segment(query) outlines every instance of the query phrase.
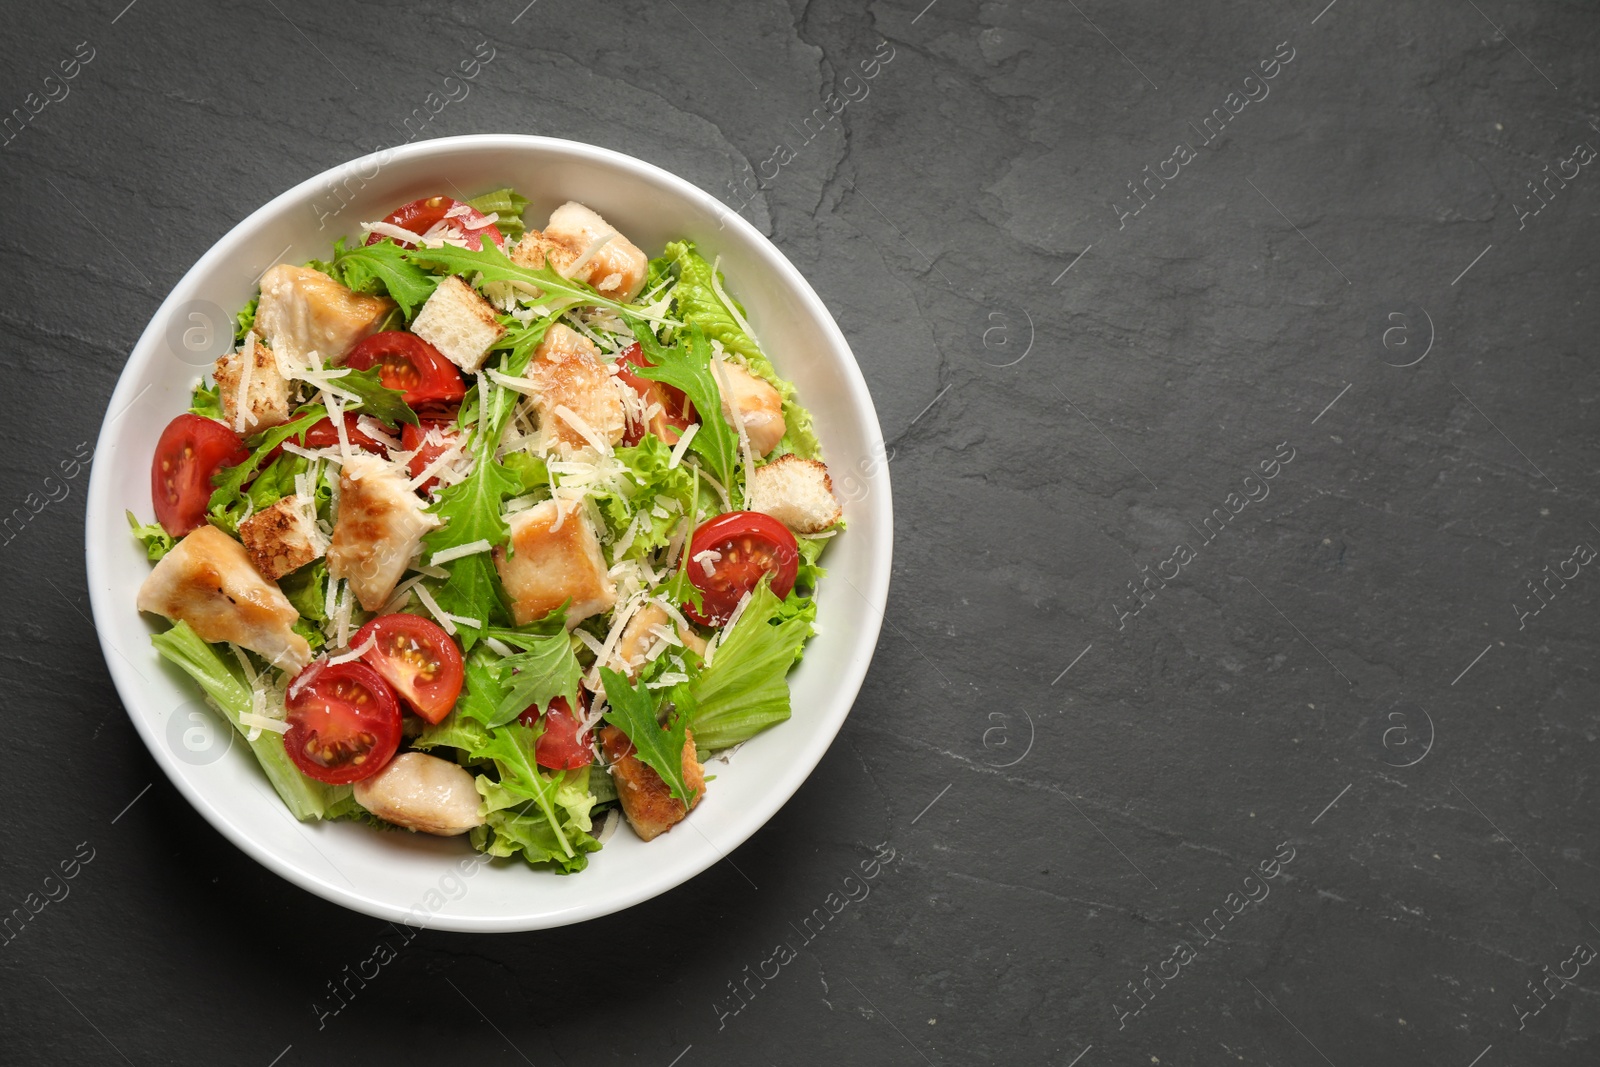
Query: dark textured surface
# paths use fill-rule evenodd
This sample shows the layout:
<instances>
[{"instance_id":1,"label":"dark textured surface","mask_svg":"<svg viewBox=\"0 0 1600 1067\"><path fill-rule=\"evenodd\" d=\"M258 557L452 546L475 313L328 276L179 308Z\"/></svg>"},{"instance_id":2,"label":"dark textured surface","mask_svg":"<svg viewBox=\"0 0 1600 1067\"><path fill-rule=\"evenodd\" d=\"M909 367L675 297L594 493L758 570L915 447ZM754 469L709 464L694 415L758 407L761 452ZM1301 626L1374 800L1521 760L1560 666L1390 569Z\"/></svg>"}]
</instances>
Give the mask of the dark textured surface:
<instances>
[{"instance_id":1,"label":"dark textured surface","mask_svg":"<svg viewBox=\"0 0 1600 1067\"><path fill-rule=\"evenodd\" d=\"M1526 582L1599 540L1593 279L1600 169L1589 163L1535 216L1526 183L1600 137L1600 12L1574 0L1195 2L836 3L479 5L112 3L8 8L0 105L16 108L85 39L94 58L0 155L3 180L4 507L42 508L2 546L7 729L0 907L17 908L85 840L94 858L0 955L0 1062L85 1064L423 1062L630 1064L1534 1065L1600 1063L1600 961L1572 974L1575 945L1598 944L1595 628L1600 564L1584 566L1536 617ZM95 432L127 352L169 286L247 211L310 174L406 136L399 125L481 39L498 50L467 98L443 109L422 135L528 131L596 142L658 163L719 194L786 143L795 154L746 211L813 282L853 342L892 445L898 531L889 621L854 715L806 788L734 858L758 890L726 864L634 911L572 929L494 938L424 932L321 1026L312 1004L393 930L310 897L259 868L210 829L161 776L122 712L88 621L81 551L85 476L54 480ZM735 1015L731 990L882 841L899 857ZM1164 165L1181 141L1196 153L1137 215L1126 183ZM1182 544L1194 554L1137 615L1129 587ZM1179 938L1199 951L1141 1010L1128 983L1165 970ZM1205 944L1192 926L1245 890L1270 893ZM833 87L859 98L808 144L801 125ZM887 39L894 56L870 82L841 81ZM1196 127L1254 93L1209 146ZM1272 881L1245 881L1253 866L1294 850ZM1274 454L1294 456L1268 483L1244 478ZM1260 61L1293 52L1269 83L1245 80ZM1209 544L1198 529L1215 507L1231 519Z\"/></svg>"}]
</instances>

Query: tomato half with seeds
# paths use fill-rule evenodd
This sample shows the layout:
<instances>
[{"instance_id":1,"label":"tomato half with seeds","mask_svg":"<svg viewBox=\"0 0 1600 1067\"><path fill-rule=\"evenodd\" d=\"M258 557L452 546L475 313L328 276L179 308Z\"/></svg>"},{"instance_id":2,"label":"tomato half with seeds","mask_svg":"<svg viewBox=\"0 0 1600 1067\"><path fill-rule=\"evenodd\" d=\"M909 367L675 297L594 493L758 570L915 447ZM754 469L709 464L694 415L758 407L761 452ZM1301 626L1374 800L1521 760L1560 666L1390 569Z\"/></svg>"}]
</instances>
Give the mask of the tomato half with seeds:
<instances>
[{"instance_id":1,"label":"tomato half with seeds","mask_svg":"<svg viewBox=\"0 0 1600 1067\"><path fill-rule=\"evenodd\" d=\"M545 727L537 740L535 748L536 762L542 767L555 770L570 770L590 765L593 761L592 736L590 732L582 729L581 717L574 715L566 698L557 696L542 712L537 705L531 706L519 716L519 722L532 728L542 717Z\"/></svg>"},{"instance_id":2,"label":"tomato half with seeds","mask_svg":"<svg viewBox=\"0 0 1600 1067\"><path fill-rule=\"evenodd\" d=\"M302 670L289 685L286 695L287 719L291 727L284 736L285 751L298 768L309 777L330 784L349 784L374 775L392 759L401 738L401 713L397 699L387 683L371 667L359 662L331 664L321 659Z\"/></svg>"},{"instance_id":3,"label":"tomato half with seeds","mask_svg":"<svg viewBox=\"0 0 1600 1067\"><path fill-rule=\"evenodd\" d=\"M414 453L408 464L408 469L413 479L419 477L443 454L451 447L457 435L455 431L455 418L445 419L421 418L416 426L407 424L402 427L402 449ZM418 487L419 492L426 494L439 480L436 474ZM427 440L432 431L438 431L433 441Z\"/></svg>"},{"instance_id":4,"label":"tomato half with seeds","mask_svg":"<svg viewBox=\"0 0 1600 1067\"><path fill-rule=\"evenodd\" d=\"M647 431L653 433L671 446L680 439L682 431L697 420L693 406L681 389L643 377L635 372L639 369L655 366L643 356L640 344L634 343L617 358L617 377L638 394L646 409L659 404L660 412L641 423L630 420L625 432L624 445L637 445Z\"/></svg>"},{"instance_id":5,"label":"tomato half with seeds","mask_svg":"<svg viewBox=\"0 0 1600 1067\"><path fill-rule=\"evenodd\" d=\"M460 651L451 636L434 622L413 614L397 613L377 617L358 630L351 642L351 648L361 648L370 640L373 646L363 653L362 660L386 681L411 709L430 723L438 723L453 709L462 688L464 668Z\"/></svg>"},{"instance_id":6,"label":"tomato half with seeds","mask_svg":"<svg viewBox=\"0 0 1600 1067\"><path fill-rule=\"evenodd\" d=\"M238 434L219 421L189 413L178 415L164 430L154 452L151 470L152 500L157 521L173 537L182 537L205 523L208 505L213 490L212 477L218 470L238 464L248 458L249 452Z\"/></svg>"},{"instance_id":7,"label":"tomato half with seeds","mask_svg":"<svg viewBox=\"0 0 1600 1067\"><path fill-rule=\"evenodd\" d=\"M747 511L725 513L701 525L693 535L684 561L690 579L702 594L703 610L697 612L690 603L684 605L684 613L702 625L722 626L746 594L754 590L764 575L771 574L771 591L781 599L792 590L798 574L798 546L792 533L779 521L763 513Z\"/></svg>"},{"instance_id":8,"label":"tomato half with seeds","mask_svg":"<svg viewBox=\"0 0 1600 1067\"><path fill-rule=\"evenodd\" d=\"M429 343L416 335L403 331L383 331L369 336L357 343L343 361L343 365L358 370L379 369L380 382L386 387L402 391L406 404L419 411L432 407L459 402L465 396L466 386L458 368Z\"/></svg>"},{"instance_id":9,"label":"tomato half with seeds","mask_svg":"<svg viewBox=\"0 0 1600 1067\"><path fill-rule=\"evenodd\" d=\"M417 200L403 205L385 218L384 222L421 236L428 233L435 225L445 222L453 237L463 239L468 247L475 250L481 249L483 237L487 237L498 246L504 246L504 237L485 215L469 205L446 196L435 196ZM369 245L393 238L374 232L365 243ZM397 241L407 247L416 247L411 242Z\"/></svg>"}]
</instances>

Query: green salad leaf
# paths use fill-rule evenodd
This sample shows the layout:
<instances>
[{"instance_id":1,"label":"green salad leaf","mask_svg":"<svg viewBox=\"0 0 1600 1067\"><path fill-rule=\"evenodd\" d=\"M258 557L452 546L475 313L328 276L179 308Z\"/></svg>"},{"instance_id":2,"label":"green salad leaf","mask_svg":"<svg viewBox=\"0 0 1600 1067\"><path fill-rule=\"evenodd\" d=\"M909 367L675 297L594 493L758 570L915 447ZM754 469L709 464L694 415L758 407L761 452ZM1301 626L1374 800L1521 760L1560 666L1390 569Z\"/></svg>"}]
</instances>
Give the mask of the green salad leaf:
<instances>
[{"instance_id":1,"label":"green salad leaf","mask_svg":"<svg viewBox=\"0 0 1600 1067\"><path fill-rule=\"evenodd\" d=\"M677 278L673 299L676 318L687 326L700 328L708 337L718 340L725 350L744 356L753 372L773 385L780 394L786 427L785 434L773 456L790 453L809 459L819 458L821 450L813 428L811 415L798 403L793 385L780 377L755 340L740 327L728 305L717 294L713 279L721 280L712 264L697 252L692 242L679 241L666 244L663 258L666 266ZM742 317L744 310L733 302Z\"/></svg>"},{"instance_id":2,"label":"green salad leaf","mask_svg":"<svg viewBox=\"0 0 1600 1067\"><path fill-rule=\"evenodd\" d=\"M358 410L391 427L397 427L402 423L419 426L418 416L404 400L404 392L382 385L380 368L375 366L365 370L352 370L331 380L334 390L356 394L360 399Z\"/></svg>"},{"instance_id":3,"label":"green salad leaf","mask_svg":"<svg viewBox=\"0 0 1600 1067\"><path fill-rule=\"evenodd\" d=\"M658 437L647 433L637 445L618 447L614 457L627 468L629 485L624 494L608 492L598 493L594 497L615 543L632 527L636 530L632 541L612 561L641 558L669 543L672 534L692 508L694 499L694 479L690 468L685 465L669 468L672 449ZM655 515L653 509L665 500L676 500L677 508L662 506L665 515Z\"/></svg>"},{"instance_id":4,"label":"green salad leaf","mask_svg":"<svg viewBox=\"0 0 1600 1067\"><path fill-rule=\"evenodd\" d=\"M672 796L688 804L694 799L683 774L683 755L690 718L680 710L674 713L664 729L657 720L659 697L641 683L636 689L626 677L608 667L601 667L600 674L609 707L604 714L605 721L619 728L629 739L639 760L654 770L668 786Z\"/></svg>"},{"instance_id":5,"label":"green salad leaf","mask_svg":"<svg viewBox=\"0 0 1600 1067\"><path fill-rule=\"evenodd\" d=\"M254 327L259 301L259 296L252 298L240 311L236 316L236 328L234 334L235 344L242 343L247 335Z\"/></svg>"},{"instance_id":6,"label":"green salad leaf","mask_svg":"<svg viewBox=\"0 0 1600 1067\"><path fill-rule=\"evenodd\" d=\"M734 745L791 716L790 693L786 677L812 633L816 607L813 599L793 596L782 601L771 592L768 580L763 579L731 632L719 643L711 664L686 683L692 709L691 716L697 747L708 752Z\"/></svg>"},{"instance_id":7,"label":"green salad leaf","mask_svg":"<svg viewBox=\"0 0 1600 1067\"><path fill-rule=\"evenodd\" d=\"M736 488L734 479L739 463L739 438L723 412L720 389L712 369L712 353L705 335L698 327L690 329L686 342L670 347L661 345L648 325L630 317L629 321L644 356L653 366L637 368L635 372L640 376L676 387L686 394L700 418L700 428L689 443L689 449L706 461L708 469L733 496Z\"/></svg>"},{"instance_id":8,"label":"green salad leaf","mask_svg":"<svg viewBox=\"0 0 1600 1067\"><path fill-rule=\"evenodd\" d=\"M515 672L501 675L506 686L496 709L494 726L509 722L533 705L544 710L556 697L564 697L575 715L579 707L578 686L583 671L573 651L571 640L564 634L529 640L527 650L504 658L500 664L502 671Z\"/></svg>"},{"instance_id":9,"label":"green salad leaf","mask_svg":"<svg viewBox=\"0 0 1600 1067\"><path fill-rule=\"evenodd\" d=\"M281 735L265 730L253 741L248 741L249 730L240 721L241 716L253 708L252 693L237 667L224 660L214 647L202 640L187 623L179 621L170 631L152 636L152 642L160 654L193 678L207 694L211 702L246 740L270 782L297 820L326 819L337 804L350 795L350 786L328 786L303 775L289 759Z\"/></svg>"},{"instance_id":10,"label":"green salad leaf","mask_svg":"<svg viewBox=\"0 0 1600 1067\"><path fill-rule=\"evenodd\" d=\"M291 437L297 437L303 444L305 431L326 416L326 411L320 404L302 408L293 420L245 439L252 452L242 463L218 471L212 478L214 489L208 504L208 512L211 522L230 533L235 533L243 515L248 482L257 475L272 450ZM282 487L281 476L274 476L272 488ZM251 496L252 507L258 506L257 497ZM292 492L293 479L291 474L287 484ZM279 458L299 459L288 454ZM269 491L263 488L262 496Z\"/></svg>"},{"instance_id":11,"label":"green salad leaf","mask_svg":"<svg viewBox=\"0 0 1600 1067\"><path fill-rule=\"evenodd\" d=\"M530 201L510 188L501 188L468 200L468 204L485 215L498 215L494 225L507 240L516 240L521 238L526 229L522 216Z\"/></svg>"},{"instance_id":12,"label":"green salad leaf","mask_svg":"<svg viewBox=\"0 0 1600 1067\"><path fill-rule=\"evenodd\" d=\"M157 523L141 524L132 511L125 511L126 516L135 538L143 544L151 561L157 561L164 557L175 545L175 539Z\"/></svg>"},{"instance_id":13,"label":"green salad leaf","mask_svg":"<svg viewBox=\"0 0 1600 1067\"><path fill-rule=\"evenodd\" d=\"M468 278L478 274L484 282L509 282L534 287L543 293L539 302L555 310L576 306L596 306L610 309L619 314L637 309L601 295L585 283L563 277L551 267L536 268L517 266L498 246L486 241L478 250L446 245L438 248L420 248L404 252L405 258L413 263L426 264Z\"/></svg>"},{"instance_id":14,"label":"green salad leaf","mask_svg":"<svg viewBox=\"0 0 1600 1067\"><path fill-rule=\"evenodd\" d=\"M220 398L220 387L214 385L207 387L202 379L193 390L191 400L190 413L209 418L225 421Z\"/></svg>"},{"instance_id":15,"label":"green salad leaf","mask_svg":"<svg viewBox=\"0 0 1600 1067\"><path fill-rule=\"evenodd\" d=\"M431 296L440 279L407 260L406 250L393 240L384 240L375 244L347 247L345 237L335 242L333 258L329 261L314 261L309 265L327 274L355 292L376 295L389 295L399 306L408 322L418 310Z\"/></svg>"}]
</instances>

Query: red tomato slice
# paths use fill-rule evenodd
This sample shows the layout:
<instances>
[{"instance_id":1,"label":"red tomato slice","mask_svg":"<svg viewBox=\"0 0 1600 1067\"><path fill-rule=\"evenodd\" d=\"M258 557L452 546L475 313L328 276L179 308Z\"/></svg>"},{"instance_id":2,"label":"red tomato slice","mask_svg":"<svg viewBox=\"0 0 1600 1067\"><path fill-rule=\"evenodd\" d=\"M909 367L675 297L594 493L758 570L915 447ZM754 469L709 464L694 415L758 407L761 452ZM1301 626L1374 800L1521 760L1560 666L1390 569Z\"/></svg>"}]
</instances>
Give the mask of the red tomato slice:
<instances>
[{"instance_id":1,"label":"red tomato slice","mask_svg":"<svg viewBox=\"0 0 1600 1067\"><path fill-rule=\"evenodd\" d=\"M624 435L624 445L637 445L647 431L654 433L670 446L680 440L681 432L696 420L694 409L681 389L663 383L659 383L634 373L635 369L655 366L642 355L641 346L635 342L619 356L617 376L638 394L647 409L658 402L663 410L643 424L630 421Z\"/></svg>"},{"instance_id":2,"label":"red tomato slice","mask_svg":"<svg viewBox=\"0 0 1600 1067\"><path fill-rule=\"evenodd\" d=\"M421 236L441 221L446 222L456 237L465 239L467 246L474 250L480 250L483 236L487 236L498 246L504 246L504 237L485 215L468 205L445 196L435 196L406 203L386 217L383 221ZM365 243L371 245L390 238L373 232ZM455 209L465 209L458 214L447 219L447 214ZM416 246L409 242L398 242L409 248Z\"/></svg>"},{"instance_id":3,"label":"red tomato slice","mask_svg":"<svg viewBox=\"0 0 1600 1067\"><path fill-rule=\"evenodd\" d=\"M393 691L378 673L358 661L332 665L321 659L302 670L289 685L285 702L290 729L284 736L285 751L300 770L308 776L329 784L349 784L366 778L383 768L395 753L401 737L401 713Z\"/></svg>"},{"instance_id":4,"label":"red tomato slice","mask_svg":"<svg viewBox=\"0 0 1600 1067\"><path fill-rule=\"evenodd\" d=\"M592 736L588 730L579 731L582 724L579 716L574 716L565 697L557 697L541 712L537 705L529 707L519 718L520 723L532 727L543 717L545 729L536 742L536 763L546 768L556 770L575 769L590 765L593 761Z\"/></svg>"},{"instance_id":5,"label":"red tomato slice","mask_svg":"<svg viewBox=\"0 0 1600 1067\"><path fill-rule=\"evenodd\" d=\"M759 512L739 511L721 515L697 527L684 557L690 580L702 593L703 611L695 611L692 604L684 604L684 613L702 625L723 626L745 594L754 590L764 574L772 574L771 591L781 599L793 589L798 570L798 548L794 536L780 521ZM708 550L721 554L719 559L711 560L712 574L695 557Z\"/></svg>"},{"instance_id":6,"label":"red tomato slice","mask_svg":"<svg viewBox=\"0 0 1600 1067\"><path fill-rule=\"evenodd\" d=\"M395 613L373 619L360 629L351 640L351 648L360 648L372 639L374 647L363 653L362 660L386 680L412 710L431 723L438 723L453 709L463 684L464 672L463 660L455 641L437 624L413 614Z\"/></svg>"},{"instance_id":7,"label":"red tomato slice","mask_svg":"<svg viewBox=\"0 0 1600 1067\"><path fill-rule=\"evenodd\" d=\"M151 469L151 489L155 515L161 526L174 537L182 537L205 523L208 503L213 490L212 476L220 469L238 464L248 458L249 452L240 437L221 422L189 413L178 416L165 428L156 446Z\"/></svg>"},{"instance_id":8,"label":"red tomato slice","mask_svg":"<svg viewBox=\"0 0 1600 1067\"><path fill-rule=\"evenodd\" d=\"M466 388L459 370L431 344L413 334L402 331L384 331L367 337L357 343L344 360L344 365L357 370L368 370L375 366L379 368L381 384L402 391L405 402L415 410L434 405L457 403L465 396Z\"/></svg>"},{"instance_id":9,"label":"red tomato slice","mask_svg":"<svg viewBox=\"0 0 1600 1067\"><path fill-rule=\"evenodd\" d=\"M402 449L415 453L407 465L412 478L419 477L441 455L449 449L456 435L454 431L455 419L451 418L421 418L417 427L407 424L402 427ZM427 494L438 481L438 476L433 476L419 486L419 492ZM426 440L429 430L438 430L440 438L435 444Z\"/></svg>"}]
</instances>

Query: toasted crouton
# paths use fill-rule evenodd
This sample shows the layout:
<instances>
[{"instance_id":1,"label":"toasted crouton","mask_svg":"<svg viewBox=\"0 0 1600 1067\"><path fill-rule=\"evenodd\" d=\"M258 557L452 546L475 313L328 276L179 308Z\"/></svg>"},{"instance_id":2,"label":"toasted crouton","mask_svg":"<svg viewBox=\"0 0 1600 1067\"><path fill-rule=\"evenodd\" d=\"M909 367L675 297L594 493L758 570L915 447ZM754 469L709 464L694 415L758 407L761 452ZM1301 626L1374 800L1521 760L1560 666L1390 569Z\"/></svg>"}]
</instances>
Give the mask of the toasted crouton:
<instances>
[{"instance_id":1,"label":"toasted crouton","mask_svg":"<svg viewBox=\"0 0 1600 1067\"><path fill-rule=\"evenodd\" d=\"M525 373L537 389L532 401L539 415L542 441L547 445L582 448L593 444L569 419L555 409L563 407L608 446L622 441L627 420L618 387L591 340L561 323L551 324Z\"/></svg>"},{"instance_id":2,"label":"toasted crouton","mask_svg":"<svg viewBox=\"0 0 1600 1067\"><path fill-rule=\"evenodd\" d=\"M291 265L275 265L261 278L261 292L254 327L271 345L276 353L297 366L309 366L314 352L325 366L338 363L360 339L378 330L395 306L393 300L355 293L317 270Z\"/></svg>"},{"instance_id":3,"label":"toasted crouton","mask_svg":"<svg viewBox=\"0 0 1600 1067\"><path fill-rule=\"evenodd\" d=\"M657 603L651 602L637 611L625 625L607 666L628 676L630 680L636 679L643 667L672 644L661 634L673 632L672 621L667 611ZM707 642L689 628L680 623L675 627L677 638L687 647L703 657Z\"/></svg>"},{"instance_id":4,"label":"toasted crouton","mask_svg":"<svg viewBox=\"0 0 1600 1067\"><path fill-rule=\"evenodd\" d=\"M451 275L442 280L411 324L412 332L431 344L463 370L476 374L482 366L492 345L504 335L505 329L497 322L493 306L458 277Z\"/></svg>"},{"instance_id":5,"label":"toasted crouton","mask_svg":"<svg viewBox=\"0 0 1600 1067\"><path fill-rule=\"evenodd\" d=\"M793 455L786 455L755 470L750 478L747 508L769 515L781 521L793 532L804 535L822 532L841 519L842 509L835 495L826 465L819 461L802 459Z\"/></svg>"},{"instance_id":6,"label":"toasted crouton","mask_svg":"<svg viewBox=\"0 0 1600 1067\"><path fill-rule=\"evenodd\" d=\"M732 409L736 408L755 455L764 456L775 448L785 433L781 396L771 384L731 362L719 361L716 368L724 415L731 425L736 425Z\"/></svg>"},{"instance_id":7,"label":"toasted crouton","mask_svg":"<svg viewBox=\"0 0 1600 1067\"><path fill-rule=\"evenodd\" d=\"M448 760L418 752L407 752L397 756L375 774L354 784L355 800L371 813L392 824L439 836L456 836L482 824L481 801L472 773Z\"/></svg>"},{"instance_id":8,"label":"toasted crouton","mask_svg":"<svg viewBox=\"0 0 1600 1067\"><path fill-rule=\"evenodd\" d=\"M510 554L505 545L494 549L494 560L504 588L511 599L513 616L519 626L544 617L570 598L565 620L568 627L615 604L616 595L594 530L582 506L577 501L551 499L510 517Z\"/></svg>"},{"instance_id":9,"label":"toasted crouton","mask_svg":"<svg viewBox=\"0 0 1600 1067\"><path fill-rule=\"evenodd\" d=\"M376 612L384 606L419 547L423 535L437 525L438 520L423 510L424 504L408 486L408 480L380 457L358 452L350 456L341 469L338 513L327 555L329 574L336 579L346 579L363 609Z\"/></svg>"},{"instance_id":10,"label":"toasted crouton","mask_svg":"<svg viewBox=\"0 0 1600 1067\"><path fill-rule=\"evenodd\" d=\"M568 201L553 212L544 231L529 230L513 251L512 260L519 265L537 269L547 264L565 277L574 277L587 283L604 295L626 302L634 299L643 288L649 260L643 252L612 227L597 213L581 204Z\"/></svg>"},{"instance_id":11,"label":"toasted crouton","mask_svg":"<svg viewBox=\"0 0 1600 1067\"><path fill-rule=\"evenodd\" d=\"M287 422L290 414L290 383L282 376L270 348L253 335L248 335L240 351L226 353L217 359L213 372L219 391L225 422L238 433L249 434Z\"/></svg>"},{"instance_id":12,"label":"toasted crouton","mask_svg":"<svg viewBox=\"0 0 1600 1067\"><path fill-rule=\"evenodd\" d=\"M640 761L634 754L634 747L622 730L611 724L601 729L601 740L622 808L631 826L641 839L649 842L683 820L705 794L703 767L697 760L692 731L688 732L683 752L683 776L693 798L689 805L671 795L669 788L657 772Z\"/></svg>"},{"instance_id":13,"label":"toasted crouton","mask_svg":"<svg viewBox=\"0 0 1600 1067\"><path fill-rule=\"evenodd\" d=\"M302 504L302 498L295 494L280 499L239 524L239 534L245 548L257 570L268 579L276 580L308 564L323 554L322 538Z\"/></svg>"},{"instance_id":14,"label":"toasted crouton","mask_svg":"<svg viewBox=\"0 0 1600 1067\"><path fill-rule=\"evenodd\" d=\"M312 659L308 642L291 628L300 615L280 589L257 573L244 547L216 527L204 524L188 534L159 561L144 581L137 596L137 609L187 622L201 639L208 642L230 642L259 653L276 667L296 671Z\"/></svg>"}]
</instances>

